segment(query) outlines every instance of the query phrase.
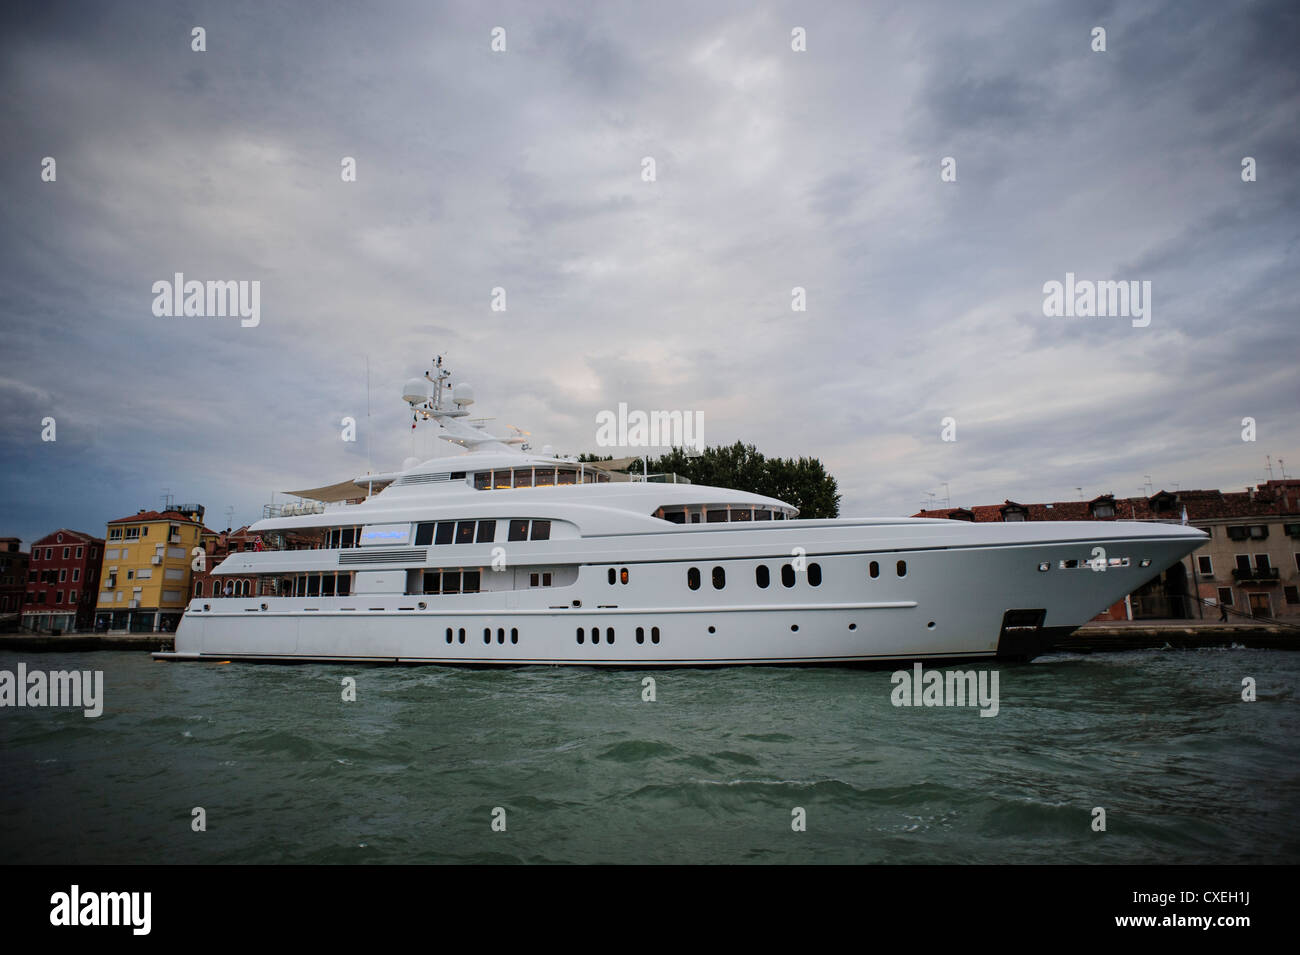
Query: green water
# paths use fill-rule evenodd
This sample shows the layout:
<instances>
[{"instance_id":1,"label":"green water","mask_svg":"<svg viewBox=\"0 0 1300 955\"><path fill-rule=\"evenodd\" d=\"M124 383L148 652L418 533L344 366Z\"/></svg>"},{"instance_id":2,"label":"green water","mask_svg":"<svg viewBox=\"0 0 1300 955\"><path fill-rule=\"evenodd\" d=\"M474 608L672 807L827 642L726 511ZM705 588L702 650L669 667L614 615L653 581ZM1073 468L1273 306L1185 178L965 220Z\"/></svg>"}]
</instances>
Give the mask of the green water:
<instances>
[{"instance_id":1,"label":"green water","mask_svg":"<svg viewBox=\"0 0 1300 955\"><path fill-rule=\"evenodd\" d=\"M102 669L105 714L89 720L78 710L0 708L0 850L6 863L191 862L430 862L1240 863L1300 861L1300 653L1207 649L1056 658L999 667L1000 713L989 719L971 708L894 707L889 670L754 668L636 672L558 668L488 669L162 664L142 653L0 654L0 669ZM1242 678L1257 681L1258 702L1241 702ZM207 832L191 831L192 808L206 810ZM356 702L342 701L343 677L356 678ZM1106 809L1106 832L1092 831L1093 807ZM656 701L642 701L645 676L655 679ZM807 831L792 831L795 808L804 810ZM497 807L504 810L505 832L492 829Z\"/></svg>"}]
</instances>

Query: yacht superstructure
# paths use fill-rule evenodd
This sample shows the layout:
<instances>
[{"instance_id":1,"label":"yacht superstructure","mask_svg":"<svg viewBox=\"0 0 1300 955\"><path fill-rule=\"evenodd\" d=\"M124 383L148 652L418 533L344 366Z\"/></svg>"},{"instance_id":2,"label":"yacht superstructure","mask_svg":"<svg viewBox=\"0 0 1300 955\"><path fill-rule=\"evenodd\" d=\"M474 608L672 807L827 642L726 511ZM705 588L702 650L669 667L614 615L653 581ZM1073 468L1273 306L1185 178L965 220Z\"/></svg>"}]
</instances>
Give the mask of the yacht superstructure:
<instances>
[{"instance_id":1,"label":"yacht superstructure","mask_svg":"<svg viewBox=\"0 0 1300 955\"><path fill-rule=\"evenodd\" d=\"M847 663L893 660L1032 657L1047 639L1069 632L1197 547L1206 535L1190 527L1134 522L971 523L944 519L888 518L805 520L786 502L742 491L680 483L616 480L602 467L528 449L521 436L496 437L466 419L474 396L466 385L450 386L439 359L434 375L408 382L403 395L415 418L436 421L440 436L466 450L353 481L360 503L293 505L253 525L254 533L319 533L321 548L231 553L213 575L255 581L247 596L195 597L184 614L170 659L319 660L489 665L556 664L615 666Z\"/></svg>"}]
</instances>

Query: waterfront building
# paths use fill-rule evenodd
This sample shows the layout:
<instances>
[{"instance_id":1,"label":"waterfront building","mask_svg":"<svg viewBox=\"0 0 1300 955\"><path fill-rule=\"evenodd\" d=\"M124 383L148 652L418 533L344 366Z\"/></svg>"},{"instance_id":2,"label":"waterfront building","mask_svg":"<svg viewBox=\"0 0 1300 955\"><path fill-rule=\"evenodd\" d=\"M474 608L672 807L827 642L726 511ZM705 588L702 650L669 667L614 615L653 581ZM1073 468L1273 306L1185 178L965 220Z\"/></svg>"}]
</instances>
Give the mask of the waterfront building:
<instances>
[{"instance_id":1,"label":"waterfront building","mask_svg":"<svg viewBox=\"0 0 1300 955\"><path fill-rule=\"evenodd\" d=\"M22 627L28 630L65 633L89 628L93 622L99 576L104 548L104 540L82 532L59 528L34 543L30 555L21 620Z\"/></svg>"},{"instance_id":2,"label":"waterfront building","mask_svg":"<svg viewBox=\"0 0 1300 955\"><path fill-rule=\"evenodd\" d=\"M21 550L21 540L16 537L0 537L0 615L16 615L21 611L28 574L29 554Z\"/></svg>"},{"instance_id":3,"label":"waterfront building","mask_svg":"<svg viewBox=\"0 0 1300 955\"><path fill-rule=\"evenodd\" d=\"M144 511L108 522L95 617L95 629L100 631L129 632L174 631L186 606L190 589L191 562L201 544L203 507L199 505L182 505L162 512Z\"/></svg>"},{"instance_id":4,"label":"waterfront building","mask_svg":"<svg viewBox=\"0 0 1300 955\"><path fill-rule=\"evenodd\" d=\"M1218 490L1163 490L1149 497L1117 498L1109 494L1089 500L1025 505L1007 499L1003 504L924 510L913 516L973 521L1102 521L1131 520L1189 524L1211 535L1201 547L1101 615L1100 619L1179 618L1253 618L1300 619L1300 479L1270 480L1237 493Z\"/></svg>"}]
</instances>

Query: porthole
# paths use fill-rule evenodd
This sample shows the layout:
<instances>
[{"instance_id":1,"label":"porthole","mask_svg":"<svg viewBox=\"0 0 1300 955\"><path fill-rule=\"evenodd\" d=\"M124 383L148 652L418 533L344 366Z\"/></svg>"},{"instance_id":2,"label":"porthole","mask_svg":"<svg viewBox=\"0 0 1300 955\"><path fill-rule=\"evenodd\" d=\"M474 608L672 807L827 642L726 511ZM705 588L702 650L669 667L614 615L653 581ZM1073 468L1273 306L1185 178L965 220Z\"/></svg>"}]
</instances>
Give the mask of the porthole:
<instances>
[{"instance_id":1,"label":"porthole","mask_svg":"<svg viewBox=\"0 0 1300 955\"><path fill-rule=\"evenodd\" d=\"M716 633L716 629L715 626L709 626L708 629L708 633L712 634Z\"/></svg>"},{"instance_id":2,"label":"porthole","mask_svg":"<svg viewBox=\"0 0 1300 955\"><path fill-rule=\"evenodd\" d=\"M792 624L791 627L791 631L793 632L797 632L799 628L797 624Z\"/></svg>"},{"instance_id":3,"label":"porthole","mask_svg":"<svg viewBox=\"0 0 1300 955\"><path fill-rule=\"evenodd\" d=\"M616 581L616 570L611 566L608 570L607 575L608 585L614 585Z\"/></svg>"},{"instance_id":4,"label":"porthole","mask_svg":"<svg viewBox=\"0 0 1300 955\"><path fill-rule=\"evenodd\" d=\"M504 644L505 640L505 632L504 628L497 628L497 641L499 645Z\"/></svg>"},{"instance_id":5,"label":"porthole","mask_svg":"<svg viewBox=\"0 0 1300 955\"><path fill-rule=\"evenodd\" d=\"M766 589L770 583L770 573L767 565L758 565L755 569L755 577L757 586L761 589Z\"/></svg>"},{"instance_id":6,"label":"porthole","mask_svg":"<svg viewBox=\"0 0 1300 955\"><path fill-rule=\"evenodd\" d=\"M483 634L484 644L490 644L491 640L491 628L485 628Z\"/></svg>"},{"instance_id":7,"label":"porthole","mask_svg":"<svg viewBox=\"0 0 1300 955\"><path fill-rule=\"evenodd\" d=\"M591 636L591 642L594 644L598 644L600 641L600 632L599 628L592 627Z\"/></svg>"},{"instance_id":8,"label":"porthole","mask_svg":"<svg viewBox=\"0 0 1300 955\"><path fill-rule=\"evenodd\" d=\"M584 635L584 628L577 628L576 633L576 640L578 644L583 644L585 640Z\"/></svg>"},{"instance_id":9,"label":"porthole","mask_svg":"<svg viewBox=\"0 0 1300 955\"><path fill-rule=\"evenodd\" d=\"M808 581L810 585L814 587L819 586L822 580L821 566L817 563L810 563L807 568Z\"/></svg>"},{"instance_id":10,"label":"porthole","mask_svg":"<svg viewBox=\"0 0 1300 955\"><path fill-rule=\"evenodd\" d=\"M652 627L651 632L651 640L653 644L658 644L660 641L660 632L658 627Z\"/></svg>"},{"instance_id":11,"label":"porthole","mask_svg":"<svg viewBox=\"0 0 1300 955\"><path fill-rule=\"evenodd\" d=\"M698 568L693 567L688 570L687 580L688 578L688 587L692 590L698 590L700 586L700 573Z\"/></svg>"},{"instance_id":12,"label":"porthole","mask_svg":"<svg viewBox=\"0 0 1300 955\"><path fill-rule=\"evenodd\" d=\"M872 578L878 578L879 574L879 563L873 560L869 564L869 576Z\"/></svg>"},{"instance_id":13,"label":"porthole","mask_svg":"<svg viewBox=\"0 0 1300 955\"><path fill-rule=\"evenodd\" d=\"M644 627L637 627L635 633L635 639L638 644L643 644L645 638L644 631Z\"/></svg>"},{"instance_id":14,"label":"porthole","mask_svg":"<svg viewBox=\"0 0 1300 955\"><path fill-rule=\"evenodd\" d=\"M607 643L612 644L615 642L615 632L613 628L606 628L606 637Z\"/></svg>"},{"instance_id":15,"label":"porthole","mask_svg":"<svg viewBox=\"0 0 1300 955\"><path fill-rule=\"evenodd\" d=\"M936 626L936 623L934 621L930 621L927 625L927 629L933 630Z\"/></svg>"},{"instance_id":16,"label":"porthole","mask_svg":"<svg viewBox=\"0 0 1300 955\"><path fill-rule=\"evenodd\" d=\"M720 590L724 588L726 583L725 570L722 566L713 567L712 574L712 584L714 588Z\"/></svg>"},{"instance_id":17,"label":"porthole","mask_svg":"<svg viewBox=\"0 0 1300 955\"><path fill-rule=\"evenodd\" d=\"M466 630L463 628L458 628L458 642L463 645L466 641Z\"/></svg>"},{"instance_id":18,"label":"porthole","mask_svg":"<svg viewBox=\"0 0 1300 955\"><path fill-rule=\"evenodd\" d=\"M452 628L446 628L445 635L446 643L450 645L453 641L453 632Z\"/></svg>"},{"instance_id":19,"label":"porthole","mask_svg":"<svg viewBox=\"0 0 1300 955\"><path fill-rule=\"evenodd\" d=\"M897 575L899 578L906 576L907 570L906 560L899 560L896 565Z\"/></svg>"},{"instance_id":20,"label":"porthole","mask_svg":"<svg viewBox=\"0 0 1300 955\"><path fill-rule=\"evenodd\" d=\"M511 628L511 634L510 638L512 644L518 644L518 632L517 628Z\"/></svg>"},{"instance_id":21,"label":"porthole","mask_svg":"<svg viewBox=\"0 0 1300 955\"><path fill-rule=\"evenodd\" d=\"M622 568L620 571L620 578L621 584L626 585L629 581L629 572L627 568Z\"/></svg>"},{"instance_id":22,"label":"porthole","mask_svg":"<svg viewBox=\"0 0 1300 955\"><path fill-rule=\"evenodd\" d=\"M857 627L856 623L850 623L848 627L849 631L855 631Z\"/></svg>"},{"instance_id":23,"label":"porthole","mask_svg":"<svg viewBox=\"0 0 1300 955\"><path fill-rule=\"evenodd\" d=\"M796 576L794 569L789 563L782 566L781 575L782 585L787 588L791 588L795 586Z\"/></svg>"}]
</instances>

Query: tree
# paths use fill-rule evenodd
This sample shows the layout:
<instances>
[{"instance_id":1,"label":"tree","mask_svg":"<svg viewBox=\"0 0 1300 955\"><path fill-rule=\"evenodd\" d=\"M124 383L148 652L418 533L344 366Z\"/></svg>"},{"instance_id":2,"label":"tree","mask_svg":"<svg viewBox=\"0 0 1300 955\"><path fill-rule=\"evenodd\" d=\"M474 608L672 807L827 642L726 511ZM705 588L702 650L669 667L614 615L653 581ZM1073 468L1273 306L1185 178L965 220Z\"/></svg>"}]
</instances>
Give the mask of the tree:
<instances>
[{"instance_id":1,"label":"tree","mask_svg":"<svg viewBox=\"0 0 1300 955\"><path fill-rule=\"evenodd\" d=\"M832 518L838 516L840 497L836 480L828 474L820 461L814 458L802 457L797 459L767 458L752 445L745 445L738 441L733 445L706 448L699 456L687 456L680 447L648 462L651 473L672 472L688 478L692 483L747 491L782 500L799 508L801 518ZM640 474L642 462L634 461L629 470Z\"/></svg>"}]
</instances>

